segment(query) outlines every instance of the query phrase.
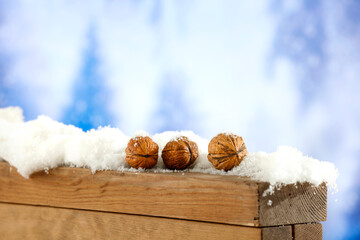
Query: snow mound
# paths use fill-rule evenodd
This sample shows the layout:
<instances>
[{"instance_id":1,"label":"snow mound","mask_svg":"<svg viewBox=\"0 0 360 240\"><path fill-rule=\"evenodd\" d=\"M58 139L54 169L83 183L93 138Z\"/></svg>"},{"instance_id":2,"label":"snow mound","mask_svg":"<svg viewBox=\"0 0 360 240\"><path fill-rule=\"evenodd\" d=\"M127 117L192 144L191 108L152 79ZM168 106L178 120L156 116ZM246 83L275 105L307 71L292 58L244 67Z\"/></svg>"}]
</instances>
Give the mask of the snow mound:
<instances>
[{"instance_id":1,"label":"snow mound","mask_svg":"<svg viewBox=\"0 0 360 240\"><path fill-rule=\"evenodd\" d=\"M338 176L338 171L332 163L322 161L303 155L303 153L296 149L288 146L279 146L276 152L270 153L261 152L253 153L249 153L240 164L239 166L231 170L233 175L246 176L256 180L270 183L270 188L263 194L273 193L275 187L279 187L285 184L293 184L309 182L316 186L320 185L321 183L326 182L331 188L336 189L336 180Z\"/></svg>"},{"instance_id":2,"label":"snow mound","mask_svg":"<svg viewBox=\"0 0 360 240\"><path fill-rule=\"evenodd\" d=\"M45 116L40 116L35 120L24 122L21 108L11 107L0 110L0 158L4 159L17 168L18 172L26 178L35 172L63 166L90 168L93 173L100 170L143 171L130 168L125 159L125 149L130 138L119 129L107 127L95 129L85 132L75 126L62 124ZM273 193L274 189L283 185L308 182L316 186L324 182L332 188L336 190L336 180L338 176L338 171L332 163L320 161L304 155L296 149L288 146L280 146L275 153L256 152L248 154L238 166L227 172L215 169L207 159L209 140L202 138L191 131L168 131L151 136L143 131L139 131L133 136L150 136L159 145L159 161L153 169L146 171L159 172L173 172L166 169L161 158L161 153L167 142L185 136L190 140L197 143L199 150L199 157L187 171L213 174L246 176L258 181L269 182L271 187L263 194Z\"/></svg>"},{"instance_id":3,"label":"snow mound","mask_svg":"<svg viewBox=\"0 0 360 240\"><path fill-rule=\"evenodd\" d=\"M20 107L8 107L6 108L0 108L0 120L6 121L10 123L20 122L24 122L23 111Z\"/></svg>"}]
</instances>

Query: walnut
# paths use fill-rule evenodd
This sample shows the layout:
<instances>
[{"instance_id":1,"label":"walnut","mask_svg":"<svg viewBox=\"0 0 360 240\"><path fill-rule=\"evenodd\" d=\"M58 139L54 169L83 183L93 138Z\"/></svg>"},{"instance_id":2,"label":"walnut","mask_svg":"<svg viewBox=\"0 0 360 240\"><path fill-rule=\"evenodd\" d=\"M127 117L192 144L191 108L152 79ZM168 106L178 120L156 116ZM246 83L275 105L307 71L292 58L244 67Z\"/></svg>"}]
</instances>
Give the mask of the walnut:
<instances>
[{"instance_id":1,"label":"walnut","mask_svg":"<svg viewBox=\"0 0 360 240\"><path fill-rule=\"evenodd\" d=\"M232 134L227 134L221 133L214 137L210 142L208 146L208 160L212 163L215 168L220 170L222 169L226 171L231 169L236 166L238 166L243 159L248 153L244 142L242 137Z\"/></svg>"},{"instance_id":2,"label":"walnut","mask_svg":"<svg viewBox=\"0 0 360 240\"><path fill-rule=\"evenodd\" d=\"M198 151L198 147L196 143L191 141L186 137L181 137L177 139L168 142L164 148L162 152L162 158L165 165L168 169L177 170L182 170L193 164L199 155Z\"/></svg>"},{"instance_id":3,"label":"walnut","mask_svg":"<svg viewBox=\"0 0 360 240\"><path fill-rule=\"evenodd\" d=\"M151 138L147 136L143 137L141 136L139 137L131 138L129 142L125 151L126 153L126 160L130 166L137 169L140 168L148 169L153 167L157 164L158 156L158 145L154 142L153 142Z\"/></svg>"}]
</instances>

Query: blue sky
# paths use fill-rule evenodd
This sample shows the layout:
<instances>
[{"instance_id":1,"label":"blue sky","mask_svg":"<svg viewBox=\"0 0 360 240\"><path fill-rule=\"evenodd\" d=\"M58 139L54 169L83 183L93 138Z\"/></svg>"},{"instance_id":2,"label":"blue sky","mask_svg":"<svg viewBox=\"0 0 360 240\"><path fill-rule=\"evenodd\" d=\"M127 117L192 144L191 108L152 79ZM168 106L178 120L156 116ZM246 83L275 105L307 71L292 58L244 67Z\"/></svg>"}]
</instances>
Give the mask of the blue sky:
<instances>
[{"instance_id":1,"label":"blue sky","mask_svg":"<svg viewBox=\"0 0 360 240\"><path fill-rule=\"evenodd\" d=\"M358 239L360 232L360 219L355 207L359 204L360 183L356 178L359 172L360 112L359 78L360 74L360 2L355 0L339 1L277 1L249 3L237 1L79 1L75 2L57 1L0 1L0 106L20 105L24 110L27 121L43 113L57 120L79 126L86 130L101 125L112 125L131 135L140 129L155 133L166 130L192 130L203 137L210 138L221 131L231 131L243 136L250 151L275 151L279 144L291 145L318 159L334 162L340 170L339 193L329 196L328 220L324 225L325 239Z\"/></svg>"}]
</instances>

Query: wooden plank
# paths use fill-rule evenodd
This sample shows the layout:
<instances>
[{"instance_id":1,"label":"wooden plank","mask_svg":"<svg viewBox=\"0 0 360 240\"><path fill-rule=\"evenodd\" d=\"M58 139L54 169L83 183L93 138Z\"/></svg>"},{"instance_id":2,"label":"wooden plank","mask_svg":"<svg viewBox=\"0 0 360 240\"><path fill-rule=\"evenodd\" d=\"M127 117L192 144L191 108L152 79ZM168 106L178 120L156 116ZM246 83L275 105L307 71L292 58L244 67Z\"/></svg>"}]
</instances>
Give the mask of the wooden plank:
<instances>
[{"instance_id":1,"label":"wooden plank","mask_svg":"<svg viewBox=\"0 0 360 240\"><path fill-rule=\"evenodd\" d=\"M47 173L41 172L32 175L30 179L26 179L19 175L14 167L10 172L8 164L0 163L0 201L5 202L52 206L135 214L217 222L221 222L242 225L255 226L258 222L258 202L257 198L258 188L256 183L233 176L225 176L190 173L141 173L110 171L100 171L93 175L89 169L63 167L51 170Z\"/></svg>"},{"instance_id":2,"label":"wooden plank","mask_svg":"<svg viewBox=\"0 0 360 240\"><path fill-rule=\"evenodd\" d=\"M304 223L325 221L327 216L327 188L325 184L322 184L316 188L307 183L302 184L292 185L283 186L280 190L275 190L275 194L259 198L259 216L260 226L277 225L283 225L300 223ZM268 188L268 184L263 183L259 185L259 190L261 194Z\"/></svg>"},{"instance_id":3,"label":"wooden plank","mask_svg":"<svg viewBox=\"0 0 360 240\"><path fill-rule=\"evenodd\" d=\"M153 217L114 213L110 213L82 210L67 209L48 207L32 206L9 204L0 204L0 239L40 239L142 239L192 239L196 240L201 239L222 239L261 240L261 229L257 228L211 223Z\"/></svg>"},{"instance_id":4,"label":"wooden plank","mask_svg":"<svg viewBox=\"0 0 360 240\"><path fill-rule=\"evenodd\" d=\"M294 240L322 240L323 238L323 233L322 224L320 223L314 223L310 224L298 224L293 226L293 230Z\"/></svg>"},{"instance_id":5,"label":"wooden plank","mask_svg":"<svg viewBox=\"0 0 360 240\"><path fill-rule=\"evenodd\" d=\"M292 235L292 226L282 226L278 227L272 227L262 228L262 240L292 240L293 236Z\"/></svg>"},{"instance_id":6,"label":"wooden plank","mask_svg":"<svg viewBox=\"0 0 360 240\"><path fill-rule=\"evenodd\" d=\"M34 174L28 179L21 177L14 167L11 172L9 164L2 162L0 166L0 202L16 203L82 209L165 217L194 220L223 223L247 226L273 226L289 224L324 221L326 217L326 188L314 188L305 184L298 192L295 188L285 187L270 196L262 197L262 193L268 187L266 183L256 182L243 177L202 174L198 173L139 173L112 171L103 171L93 174L87 169L62 167L50 170L48 174L41 172ZM317 191L317 195L308 195L312 191ZM270 207L267 203L270 199L274 202Z\"/></svg>"}]
</instances>

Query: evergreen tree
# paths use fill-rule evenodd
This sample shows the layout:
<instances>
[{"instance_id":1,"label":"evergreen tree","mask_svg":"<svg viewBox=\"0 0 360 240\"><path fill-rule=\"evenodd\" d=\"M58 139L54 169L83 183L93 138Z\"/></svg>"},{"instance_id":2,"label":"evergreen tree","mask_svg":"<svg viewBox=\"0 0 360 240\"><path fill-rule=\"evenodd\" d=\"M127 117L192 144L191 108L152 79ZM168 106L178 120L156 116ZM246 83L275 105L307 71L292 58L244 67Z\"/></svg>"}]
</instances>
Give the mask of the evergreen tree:
<instances>
[{"instance_id":1,"label":"evergreen tree","mask_svg":"<svg viewBox=\"0 0 360 240\"><path fill-rule=\"evenodd\" d=\"M160 87L159 96L159 105L158 109L155 114L154 119L152 122L153 128L155 133L166 131L187 130L198 131L196 124L196 117L194 113L193 105L190 102L185 93L186 87L186 79L182 75L176 74L165 74L162 83Z\"/></svg>"},{"instance_id":2,"label":"evergreen tree","mask_svg":"<svg viewBox=\"0 0 360 240\"><path fill-rule=\"evenodd\" d=\"M90 30L88 38L89 43L84 55L84 64L80 75L75 84L73 95L74 99L71 105L64 115L64 123L72 124L81 128L85 131L100 126L109 125L111 122L111 117L107 110L108 92L104 85L104 81L98 73L99 62L96 53L97 47L97 43L94 35L94 31Z\"/></svg>"}]
</instances>

